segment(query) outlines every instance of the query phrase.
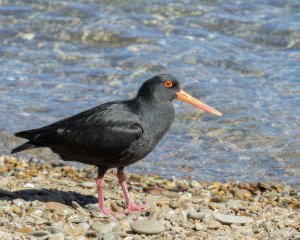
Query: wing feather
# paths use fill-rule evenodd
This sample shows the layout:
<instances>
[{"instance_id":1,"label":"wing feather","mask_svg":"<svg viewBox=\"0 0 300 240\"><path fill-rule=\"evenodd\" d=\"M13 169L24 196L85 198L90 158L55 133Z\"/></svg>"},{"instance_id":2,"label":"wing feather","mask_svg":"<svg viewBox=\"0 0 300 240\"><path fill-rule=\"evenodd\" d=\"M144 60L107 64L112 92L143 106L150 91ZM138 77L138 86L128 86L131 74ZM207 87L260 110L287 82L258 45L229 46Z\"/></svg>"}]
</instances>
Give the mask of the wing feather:
<instances>
[{"instance_id":1,"label":"wing feather","mask_svg":"<svg viewBox=\"0 0 300 240\"><path fill-rule=\"evenodd\" d=\"M16 133L16 136L23 137L35 143L39 146L49 147L59 154L64 155L67 153L73 153L71 154L82 153L91 154L95 156L99 155L102 158L112 158L124 151L132 142L138 139L142 136L143 132L138 116L127 109L125 105L120 102L116 102L113 104L105 104L88 110L68 118L59 121L44 127L38 129L34 129Z\"/></svg>"}]
</instances>

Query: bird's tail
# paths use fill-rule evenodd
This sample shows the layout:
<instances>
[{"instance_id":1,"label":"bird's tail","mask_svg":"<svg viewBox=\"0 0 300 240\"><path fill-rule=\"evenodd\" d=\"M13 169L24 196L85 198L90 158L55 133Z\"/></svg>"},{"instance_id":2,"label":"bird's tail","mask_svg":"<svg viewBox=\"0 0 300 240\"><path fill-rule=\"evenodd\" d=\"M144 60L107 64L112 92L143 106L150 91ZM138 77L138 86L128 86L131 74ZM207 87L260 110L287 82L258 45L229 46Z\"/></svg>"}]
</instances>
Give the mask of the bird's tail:
<instances>
[{"instance_id":1,"label":"bird's tail","mask_svg":"<svg viewBox=\"0 0 300 240\"><path fill-rule=\"evenodd\" d=\"M39 147L34 143L35 142L29 141L11 150L11 154L12 154L22 151L31 149Z\"/></svg>"}]
</instances>

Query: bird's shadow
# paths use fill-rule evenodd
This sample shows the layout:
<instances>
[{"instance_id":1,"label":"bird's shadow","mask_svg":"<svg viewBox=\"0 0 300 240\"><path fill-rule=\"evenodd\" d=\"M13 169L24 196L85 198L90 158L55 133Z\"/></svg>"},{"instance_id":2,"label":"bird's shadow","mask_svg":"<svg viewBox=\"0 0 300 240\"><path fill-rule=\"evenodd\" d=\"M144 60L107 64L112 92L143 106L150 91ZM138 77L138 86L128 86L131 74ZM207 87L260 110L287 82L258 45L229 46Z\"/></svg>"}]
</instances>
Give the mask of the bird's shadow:
<instances>
[{"instance_id":1,"label":"bird's shadow","mask_svg":"<svg viewBox=\"0 0 300 240\"><path fill-rule=\"evenodd\" d=\"M71 205L72 201L75 201L82 206L84 206L88 204L93 204L98 202L97 198L95 196L91 195L87 195L80 193L72 191L63 191L55 189L48 189L44 188L40 189L30 189L14 191L8 191L0 188L0 200L4 200L11 201L15 199L22 199L26 201L34 201L36 200L42 202L56 202L68 205Z\"/></svg>"}]
</instances>

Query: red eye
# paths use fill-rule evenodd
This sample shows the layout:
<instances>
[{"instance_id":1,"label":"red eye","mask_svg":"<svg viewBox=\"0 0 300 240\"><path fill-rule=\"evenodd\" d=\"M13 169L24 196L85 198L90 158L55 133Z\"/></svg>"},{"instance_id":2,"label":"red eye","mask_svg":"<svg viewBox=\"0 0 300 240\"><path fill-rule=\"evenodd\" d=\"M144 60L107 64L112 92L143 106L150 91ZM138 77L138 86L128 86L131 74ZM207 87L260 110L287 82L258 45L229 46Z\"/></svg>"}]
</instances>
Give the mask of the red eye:
<instances>
[{"instance_id":1,"label":"red eye","mask_svg":"<svg viewBox=\"0 0 300 240\"><path fill-rule=\"evenodd\" d=\"M173 85L174 84L170 81L165 81L164 86L168 88L172 87Z\"/></svg>"}]
</instances>

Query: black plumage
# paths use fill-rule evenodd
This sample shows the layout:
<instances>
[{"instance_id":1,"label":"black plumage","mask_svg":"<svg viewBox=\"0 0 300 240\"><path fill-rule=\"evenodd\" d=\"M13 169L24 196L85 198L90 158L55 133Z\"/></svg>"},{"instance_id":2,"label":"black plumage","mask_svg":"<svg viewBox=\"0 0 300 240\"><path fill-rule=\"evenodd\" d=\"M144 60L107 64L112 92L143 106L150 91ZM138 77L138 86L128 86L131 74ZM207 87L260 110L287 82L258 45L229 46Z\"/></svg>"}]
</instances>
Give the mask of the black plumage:
<instances>
[{"instance_id":1,"label":"black plumage","mask_svg":"<svg viewBox=\"0 0 300 240\"><path fill-rule=\"evenodd\" d=\"M126 198L128 210L143 210L143 208L134 205L128 193L125 181L125 176L123 172L123 168L144 158L157 144L169 129L175 117L175 113L172 101L177 98L217 115L222 115L218 111L208 106L184 92L176 78L168 74L160 74L144 82L140 88L135 98L129 100L106 103L95 107L70 117L40 128L28 130L16 133L15 136L27 139L27 142L12 150L12 153L39 147L48 147L54 152L60 155L63 160L70 161L76 161L98 166L99 177L97 181L99 197L99 205L103 212L111 214L111 212L105 208L103 199L104 177L105 172L110 168L118 167L118 177Z\"/></svg>"},{"instance_id":2,"label":"black plumage","mask_svg":"<svg viewBox=\"0 0 300 240\"><path fill-rule=\"evenodd\" d=\"M95 165L99 167L119 167L126 166L144 158L153 149L169 128L174 119L175 114L172 102L176 93L179 89L179 84L173 76L165 74L153 78L145 82L140 89L136 97L130 100L106 103L46 126L36 129L28 130L16 133L17 137L28 139L29 141L11 151L13 153L37 147L48 147L54 152L60 155L62 159L69 161L76 161ZM163 80L172 79L175 86L171 89L166 89L163 84ZM164 91L170 91L172 94L164 94Z\"/></svg>"}]
</instances>

